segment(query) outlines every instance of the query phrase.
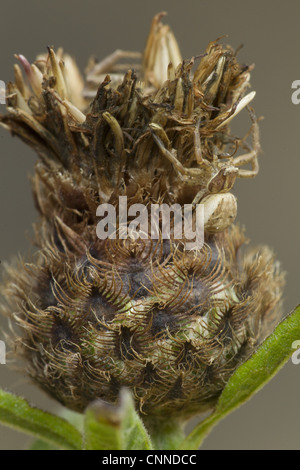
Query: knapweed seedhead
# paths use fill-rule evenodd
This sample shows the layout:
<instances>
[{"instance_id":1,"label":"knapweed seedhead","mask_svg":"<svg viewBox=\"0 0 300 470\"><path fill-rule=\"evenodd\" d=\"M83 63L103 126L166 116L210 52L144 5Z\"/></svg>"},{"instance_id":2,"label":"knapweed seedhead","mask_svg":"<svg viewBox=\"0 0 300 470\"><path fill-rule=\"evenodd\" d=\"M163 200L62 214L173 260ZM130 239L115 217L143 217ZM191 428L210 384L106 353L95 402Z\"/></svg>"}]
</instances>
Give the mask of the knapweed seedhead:
<instances>
[{"instance_id":1,"label":"knapweed seedhead","mask_svg":"<svg viewBox=\"0 0 300 470\"><path fill-rule=\"evenodd\" d=\"M51 47L31 65L23 55L18 55L14 82L7 85L7 114L1 116L1 124L36 150L39 156L32 179L34 198L39 214L35 237L36 255L30 260L7 268L7 276L2 288L6 301L3 310L16 326L14 338L16 353L25 360L28 373L37 384L67 407L81 412L98 397L114 404L123 385L131 390L138 409L146 420L174 416L182 420L213 406L233 372L271 332L281 317L280 301L282 286L282 276L270 250L266 247L244 250L245 236L234 222L238 203L232 192L236 178L256 176L258 170L259 136L257 119L249 104L256 94L248 89L252 66L240 65L233 50L213 40L199 57L182 60L177 43L169 27L162 24L160 14L154 18L144 53L117 51L100 63L90 60L84 80L73 59L60 49L56 51ZM118 210L120 197L126 198L128 211L138 204L150 209L153 204L204 205L204 238L202 246L188 251L184 240L163 237L161 233L157 238L115 237L100 239L96 233L98 205L109 204ZM251 126L245 138L236 138L228 125L245 107L249 112Z\"/></svg>"}]
</instances>

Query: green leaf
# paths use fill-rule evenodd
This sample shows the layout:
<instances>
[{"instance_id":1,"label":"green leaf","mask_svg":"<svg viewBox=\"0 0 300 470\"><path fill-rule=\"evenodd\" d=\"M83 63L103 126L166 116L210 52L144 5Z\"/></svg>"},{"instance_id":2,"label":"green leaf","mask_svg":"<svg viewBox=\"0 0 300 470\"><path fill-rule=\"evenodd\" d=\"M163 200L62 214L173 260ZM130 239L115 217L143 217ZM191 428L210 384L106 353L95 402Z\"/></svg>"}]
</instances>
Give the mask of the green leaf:
<instances>
[{"instance_id":1,"label":"green leaf","mask_svg":"<svg viewBox=\"0 0 300 470\"><path fill-rule=\"evenodd\" d=\"M39 439L37 439L31 444L28 450L58 450L56 447L51 444Z\"/></svg>"},{"instance_id":2,"label":"green leaf","mask_svg":"<svg viewBox=\"0 0 300 470\"><path fill-rule=\"evenodd\" d=\"M62 449L82 449L82 438L79 432L67 421L59 417L30 406L26 400L4 391L0 389L0 422L5 424L15 429L34 436L39 440L44 441L52 446Z\"/></svg>"},{"instance_id":3,"label":"green leaf","mask_svg":"<svg viewBox=\"0 0 300 470\"><path fill-rule=\"evenodd\" d=\"M84 427L84 415L80 413L75 412L67 408L63 408L56 414L60 417L64 419L70 423L79 431L82 436ZM29 450L57 450L57 448L51 444L44 441L40 439L35 439L29 447Z\"/></svg>"},{"instance_id":4,"label":"green leaf","mask_svg":"<svg viewBox=\"0 0 300 470\"><path fill-rule=\"evenodd\" d=\"M180 448L186 450L197 450L206 436L218 422L228 414L247 400L263 387L278 371L289 359L293 351L292 344L295 340L300 340L300 306L298 306L293 313L289 315L279 324L271 335L267 338L250 358L236 370L229 380L220 397L213 413L198 425L194 429L181 444Z\"/></svg>"},{"instance_id":5,"label":"green leaf","mask_svg":"<svg viewBox=\"0 0 300 470\"><path fill-rule=\"evenodd\" d=\"M122 397L124 409L124 417L122 421L122 429L123 443L124 449L129 450L148 450L152 449L152 446L150 438L142 421L135 410L134 403L130 393L127 389L124 389L122 393Z\"/></svg>"},{"instance_id":6,"label":"green leaf","mask_svg":"<svg viewBox=\"0 0 300 470\"><path fill-rule=\"evenodd\" d=\"M130 450L134 449L141 450L151 449L152 447L150 439L146 430L141 420L135 410L132 398L128 390L122 389L120 396L120 403L117 405L112 405L101 400L97 400L90 405L86 410L85 423L85 448L88 450Z\"/></svg>"}]
</instances>

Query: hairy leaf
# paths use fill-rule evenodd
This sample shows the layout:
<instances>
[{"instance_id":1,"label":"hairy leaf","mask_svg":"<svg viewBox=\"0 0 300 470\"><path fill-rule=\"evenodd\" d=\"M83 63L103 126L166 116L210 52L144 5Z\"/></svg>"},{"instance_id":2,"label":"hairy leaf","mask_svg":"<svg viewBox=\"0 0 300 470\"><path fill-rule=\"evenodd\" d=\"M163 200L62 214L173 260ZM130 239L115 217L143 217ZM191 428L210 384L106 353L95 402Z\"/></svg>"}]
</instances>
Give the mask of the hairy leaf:
<instances>
[{"instance_id":1,"label":"hairy leaf","mask_svg":"<svg viewBox=\"0 0 300 470\"><path fill-rule=\"evenodd\" d=\"M15 429L34 436L40 440L44 441L55 447L63 449L80 449L82 446L82 439L80 434L72 424L61 418L52 414L30 406L26 400L7 392L0 390L0 422L5 424Z\"/></svg>"}]
</instances>

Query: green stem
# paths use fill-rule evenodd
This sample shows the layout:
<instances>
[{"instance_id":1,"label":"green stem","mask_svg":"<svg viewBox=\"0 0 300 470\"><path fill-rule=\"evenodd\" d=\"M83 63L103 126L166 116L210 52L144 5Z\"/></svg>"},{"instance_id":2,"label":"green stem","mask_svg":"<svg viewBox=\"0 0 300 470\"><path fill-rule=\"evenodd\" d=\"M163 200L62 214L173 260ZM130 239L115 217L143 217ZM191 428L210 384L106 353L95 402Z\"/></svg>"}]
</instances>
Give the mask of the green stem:
<instances>
[{"instance_id":1,"label":"green stem","mask_svg":"<svg viewBox=\"0 0 300 470\"><path fill-rule=\"evenodd\" d=\"M184 423L179 422L176 420L167 419L166 421L158 420L145 421L145 425L150 435L154 450L175 450L179 448L181 443L184 439Z\"/></svg>"}]
</instances>

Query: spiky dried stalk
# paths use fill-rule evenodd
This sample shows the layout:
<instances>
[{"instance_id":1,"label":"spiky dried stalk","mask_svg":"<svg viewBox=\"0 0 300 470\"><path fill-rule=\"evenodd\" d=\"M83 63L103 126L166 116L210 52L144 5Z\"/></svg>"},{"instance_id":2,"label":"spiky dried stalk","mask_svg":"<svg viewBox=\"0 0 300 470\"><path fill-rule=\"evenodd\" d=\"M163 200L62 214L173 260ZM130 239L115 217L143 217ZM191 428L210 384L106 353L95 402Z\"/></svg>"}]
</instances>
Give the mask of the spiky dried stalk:
<instances>
[{"instance_id":1,"label":"spiky dried stalk","mask_svg":"<svg viewBox=\"0 0 300 470\"><path fill-rule=\"evenodd\" d=\"M36 383L66 406L81 412L96 397L114 403L122 386L131 388L140 412L150 419L174 416L184 419L213 406L232 373L257 347L281 318L280 302L283 278L270 250L266 248L244 251L245 238L241 230L233 224L237 206L235 197L229 192L237 177L252 177L258 173L257 155L259 151L258 126L253 110L248 107L255 93L247 93L252 66L240 66L233 50L214 40L200 58L182 61L177 43L169 27L162 25L160 13L154 18L142 62L135 70L114 62L118 57L138 58L141 54L117 52L99 64L90 62L85 82L71 57L51 48L32 65L21 55L17 56L25 73L25 80L19 64L15 66L15 82L7 86L7 114L1 116L1 124L34 148L39 157L32 180L34 197L40 215L35 238L37 253L30 262L8 267L4 290L6 305L3 309L22 330L15 337L16 352L25 359L28 373ZM187 250L183 240L99 239L96 233L98 204L109 203L118 206L119 196L126 196L130 208L134 203L205 204L205 242L201 250ZM246 106L250 112L252 144L231 134L229 123ZM248 162L252 167L248 170L239 168Z\"/></svg>"}]
</instances>

